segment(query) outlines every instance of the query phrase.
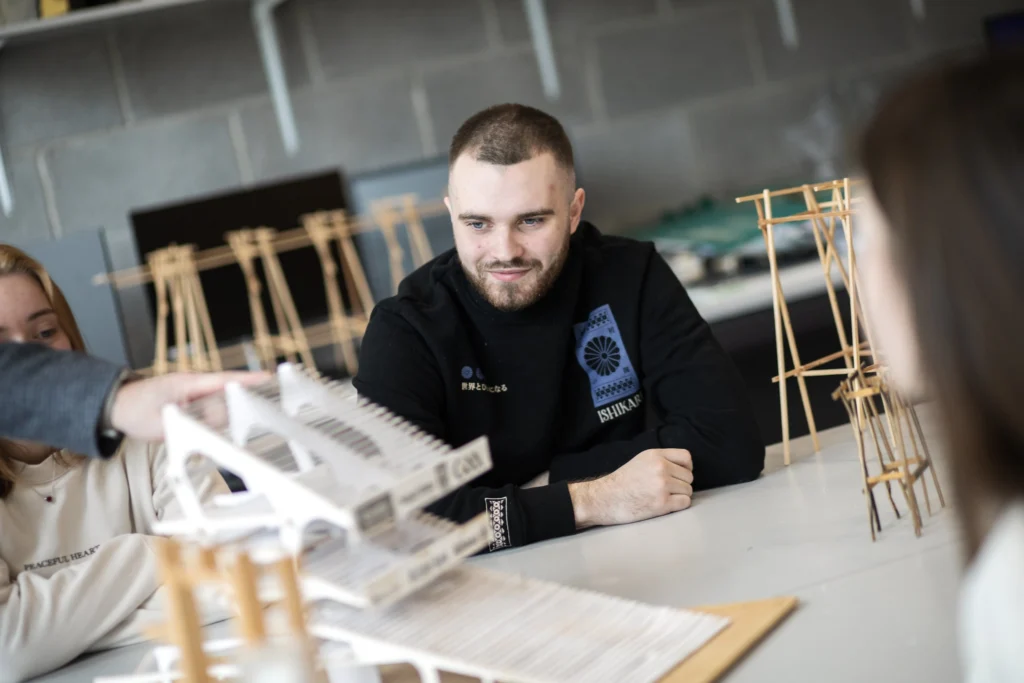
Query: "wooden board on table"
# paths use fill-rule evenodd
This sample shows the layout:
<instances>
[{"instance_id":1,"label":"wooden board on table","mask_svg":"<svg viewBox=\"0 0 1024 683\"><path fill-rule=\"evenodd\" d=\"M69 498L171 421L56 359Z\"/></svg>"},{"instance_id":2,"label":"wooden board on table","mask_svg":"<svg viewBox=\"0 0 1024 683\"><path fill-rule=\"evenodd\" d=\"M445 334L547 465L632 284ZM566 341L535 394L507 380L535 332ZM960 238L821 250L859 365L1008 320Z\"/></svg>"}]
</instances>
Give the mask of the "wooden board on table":
<instances>
[{"instance_id":1,"label":"wooden board on table","mask_svg":"<svg viewBox=\"0 0 1024 683\"><path fill-rule=\"evenodd\" d=\"M730 618L730 625L664 677L659 683L711 683L716 681L740 660L793 611L798 603L796 597L778 597L765 600L692 608L697 611ZM421 679L410 665L389 665L381 667L382 679L385 683L417 683ZM446 673L442 675L442 683L476 683L477 679Z\"/></svg>"},{"instance_id":2,"label":"wooden board on table","mask_svg":"<svg viewBox=\"0 0 1024 683\"><path fill-rule=\"evenodd\" d=\"M763 600L692 608L696 611L727 617L731 624L662 679L660 683L711 683L717 680L733 666L795 609L798 603L797 598L785 596Z\"/></svg>"}]
</instances>

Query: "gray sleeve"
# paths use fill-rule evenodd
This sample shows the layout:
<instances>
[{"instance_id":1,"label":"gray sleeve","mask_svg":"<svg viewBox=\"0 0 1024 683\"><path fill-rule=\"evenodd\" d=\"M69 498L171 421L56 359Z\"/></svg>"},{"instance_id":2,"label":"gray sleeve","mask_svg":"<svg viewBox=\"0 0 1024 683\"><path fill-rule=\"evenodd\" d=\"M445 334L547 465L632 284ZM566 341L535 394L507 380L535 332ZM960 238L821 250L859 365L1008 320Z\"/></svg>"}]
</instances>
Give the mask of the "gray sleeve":
<instances>
[{"instance_id":1,"label":"gray sleeve","mask_svg":"<svg viewBox=\"0 0 1024 683\"><path fill-rule=\"evenodd\" d=\"M125 368L82 353L57 351L35 344L2 343L0 347L0 383L3 387L0 397L0 436L37 441L93 457L108 457L117 449L118 442L100 437L98 429L108 394Z\"/></svg>"}]
</instances>

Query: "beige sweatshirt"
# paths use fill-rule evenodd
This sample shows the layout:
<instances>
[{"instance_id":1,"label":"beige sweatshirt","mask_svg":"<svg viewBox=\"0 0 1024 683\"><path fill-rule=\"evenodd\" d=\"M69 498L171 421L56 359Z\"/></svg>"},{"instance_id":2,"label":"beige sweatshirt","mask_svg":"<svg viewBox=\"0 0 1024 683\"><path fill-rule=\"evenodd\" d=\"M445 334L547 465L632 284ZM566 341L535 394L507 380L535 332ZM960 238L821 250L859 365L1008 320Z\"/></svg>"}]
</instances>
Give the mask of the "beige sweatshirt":
<instances>
[{"instance_id":1,"label":"beige sweatshirt","mask_svg":"<svg viewBox=\"0 0 1024 683\"><path fill-rule=\"evenodd\" d=\"M20 681L62 666L84 652L122 645L143 639L142 627L163 620L157 561L152 545L160 541L151 534L154 522L176 513L179 506L164 472L166 465L163 447L128 440L111 460L81 459L68 468L57 464L53 457L35 466L25 466L13 491L0 502L0 682ZM229 490L220 475L213 469L194 475L202 501Z\"/></svg>"}]
</instances>

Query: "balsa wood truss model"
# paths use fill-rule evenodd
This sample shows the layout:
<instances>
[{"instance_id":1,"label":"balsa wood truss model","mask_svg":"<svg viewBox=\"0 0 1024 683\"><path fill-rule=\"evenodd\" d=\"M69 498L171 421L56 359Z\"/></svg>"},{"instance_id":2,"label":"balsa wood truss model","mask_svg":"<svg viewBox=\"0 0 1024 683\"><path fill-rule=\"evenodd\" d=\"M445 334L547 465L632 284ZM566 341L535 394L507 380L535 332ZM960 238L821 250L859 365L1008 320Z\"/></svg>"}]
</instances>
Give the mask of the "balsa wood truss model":
<instances>
[{"instance_id":1,"label":"balsa wood truss model","mask_svg":"<svg viewBox=\"0 0 1024 683\"><path fill-rule=\"evenodd\" d=\"M843 378L832 398L844 401L854 429L864 480L864 489L873 541L881 526L873 493L875 485L884 481L897 518L899 513L891 493L891 481L899 481L914 522L915 533L920 536L921 518L913 485L921 480L929 513L931 509L923 473L930 468L940 503L944 507L944 500L914 407L899 397L886 381L885 368L873 344L860 299L855 244L854 218L858 199L853 192L858 182L846 178L814 185L806 185L737 198L737 202L753 202L766 246L772 283L778 374L772 381L779 384L784 459L787 466L791 461L787 379L796 379L815 452L820 448L813 412L806 386L806 377L839 376ZM802 362L792 327L787 303L780 278L774 240L774 225L796 221L808 222L814 238L838 339L838 351L808 362ZM773 216L772 198L799 194L806 204L806 211L787 216ZM869 474L865 449L866 433L871 430L882 470L876 475ZM845 309L836 288L840 285L845 288L848 303ZM882 401L885 412L885 431L875 399ZM914 456L909 456L905 438L909 438ZM787 347L793 367L787 370L786 355ZM842 367L823 367L841 361Z\"/></svg>"},{"instance_id":2,"label":"balsa wood truss model","mask_svg":"<svg viewBox=\"0 0 1024 683\"><path fill-rule=\"evenodd\" d=\"M225 237L235 255L246 281L254 342L260 361L260 369L271 370L277 365L277 356L282 355L294 363L298 354L305 366L314 367L312 353L276 252L273 247L275 231L269 227L254 230L246 229L226 233ZM262 261L262 269L267 281L278 335L271 335L262 298L262 287L256 268L256 260Z\"/></svg>"},{"instance_id":3,"label":"balsa wood truss model","mask_svg":"<svg viewBox=\"0 0 1024 683\"><path fill-rule=\"evenodd\" d=\"M153 652L160 671L123 677L119 681L182 680L192 683L238 678L263 648L279 648L308 680L321 680L327 671L337 682L361 667L392 663L412 663L423 681L438 682L441 669L487 681L656 682L730 623L727 618L640 603L463 565L460 561L493 543L492 522L487 512L457 525L422 511L424 507L491 469L490 451L484 436L456 450L305 368L285 363L270 382L252 388L229 384L223 395L165 410L167 469L184 514L161 522L157 532L177 538L162 551L163 578L171 588L169 622L157 632L165 642ZM236 613L236 637L204 640L195 598L197 586L211 582L226 587ZM193 486L192 470L212 463L241 477L248 490L222 496L202 506Z\"/></svg>"},{"instance_id":4,"label":"balsa wood truss model","mask_svg":"<svg viewBox=\"0 0 1024 683\"><path fill-rule=\"evenodd\" d=\"M239 266L246 281L253 330L252 343L259 366L270 370L281 360L294 362L298 358L306 367L315 368L312 350L333 345L336 365L354 376L358 368L355 344L363 335L374 301L353 237L362 233L382 233L389 252L388 264L394 289L406 275L404 254L397 231L404 224L414 267L428 262L433 256L421 219L447 212L442 202L422 204L413 193L375 201L368 216L356 217L339 210L323 211L303 216L301 227L280 231L265 226L224 233L227 245L196 251L194 245L173 245L147 254L147 266L95 276L95 284L112 283L118 290L153 283L157 293L156 348L154 364L146 371L159 375L175 369L215 369L255 364L247 359L246 344L218 347L198 274L208 269ZM293 298L278 256L282 253L313 246L320 261L328 306L327 321L303 324L294 308ZM263 286L256 265L260 263L273 309L276 332L271 331L261 297ZM168 318L174 313L176 366L169 364L167 338ZM341 260L335 260L335 247Z\"/></svg>"},{"instance_id":5,"label":"balsa wood truss model","mask_svg":"<svg viewBox=\"0 0 1024 683\"><path fill-rule=\"evenodd\" d=\"M195 254L193 245L173 245L148 254L148 262L156 293L156 346L153 369L155 374L164 374L170 370L167 343L167 329L170 315L174 316L175 348L177 355L174 369L179 371L192 370L204 371L221 369L221 360L195 261Z\"/></svg>"},{"instance_id":6,"label":"balsa wood truss model","mask_svg":"<svg viewBox=\"0 0 1024 683\"><path fill-rule=\"evenodd\" d=\"M911 515L915 535L921 536L922 518L915 486L919 481L928 513L933 514L925 473L930 472L940 506L944 508L945 502L940 483L917 416L912 405L895 393L885 380L884 374L869 375L863 370L857 370L844 379L832 397L843 402L853 428L862 472L872 541L881 530L881 522L874 494L874 487L884 482L890 503L897 518L901 515L892 494L891 482L897 482ZM877 469L867 454L866 437L869 431L873 441L878 464ZM884 408L884 421L878 403Z\"/></svg>"}]
</instances>

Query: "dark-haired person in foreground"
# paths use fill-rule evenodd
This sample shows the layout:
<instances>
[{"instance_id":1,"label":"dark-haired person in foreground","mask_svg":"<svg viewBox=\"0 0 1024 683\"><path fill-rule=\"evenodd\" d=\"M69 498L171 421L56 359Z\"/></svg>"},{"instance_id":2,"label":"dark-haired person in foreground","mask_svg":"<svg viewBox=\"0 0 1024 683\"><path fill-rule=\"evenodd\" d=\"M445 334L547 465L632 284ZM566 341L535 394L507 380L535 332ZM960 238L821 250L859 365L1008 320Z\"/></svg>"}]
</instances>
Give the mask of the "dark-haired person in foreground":
<instances>
[{"instance_id":1,"label":"dark-haired person in foreground","mask_svg":"<svg viewBox=\"0 0 1024 683\"><path fill-rule=\"evenodd\" d=\"M629 523L688 508L693 490L753 480L763 470L764 448L739 375L664 260L649 243L604 235L580 218L586 194L576 187L572 148L560 123L539 110L509 103L475 114L460 127L451 144L448 198L456 246L404 279L396 296L382 301L374 310L362 344L360 370L353 384L361 395L394 411L455 446L487 434L494 463L493 470L433 505L430 511L461 522L487 509L495 534L492 550L568 535L583 527ZM523 487L547 470L548 485Z\"/></svg>"}]
</instances>

